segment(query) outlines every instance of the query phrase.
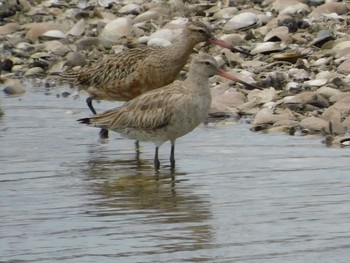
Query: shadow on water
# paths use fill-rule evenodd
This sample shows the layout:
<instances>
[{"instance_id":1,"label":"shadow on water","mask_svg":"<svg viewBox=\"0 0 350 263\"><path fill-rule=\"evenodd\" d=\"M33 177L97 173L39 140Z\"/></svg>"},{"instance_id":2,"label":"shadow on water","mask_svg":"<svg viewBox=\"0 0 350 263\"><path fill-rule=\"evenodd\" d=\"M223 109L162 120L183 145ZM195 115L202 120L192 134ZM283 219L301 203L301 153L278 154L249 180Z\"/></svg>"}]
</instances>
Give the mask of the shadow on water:
<instances>
[{"instance_id":1,"label":"shadow on water","mask_svg":"<svg viewBox=\"0 0 350 263\"><path fill-rule=\"evenodd\" d=\"M164 167L157 174L153 169L153 160L142 158L143 154L138 155L134 153L126 156L108 156L103 146L93 144L88 146L89 157L77 167L80 173L85 175L87 190L91 198L87 205L86 214L90 217L105 220L123 229L123 235L137 239L146 240L154 244L154 248L148 252L144 245L137 254L144 255L151 255L158 252L165 253L175 253L179 251L192 251L205 248L212 240L212 229L208 222L212 216L211 211L211 205L208 200L208 196L195 193L185 182L187 182L186 173L176 170L172 172L169 167ZM193 257L193 261L208 261L208 258ZM127 226L119 219L127 220ZM115 222L123 223L120 226Z\"/></svg>"}]
</instances>

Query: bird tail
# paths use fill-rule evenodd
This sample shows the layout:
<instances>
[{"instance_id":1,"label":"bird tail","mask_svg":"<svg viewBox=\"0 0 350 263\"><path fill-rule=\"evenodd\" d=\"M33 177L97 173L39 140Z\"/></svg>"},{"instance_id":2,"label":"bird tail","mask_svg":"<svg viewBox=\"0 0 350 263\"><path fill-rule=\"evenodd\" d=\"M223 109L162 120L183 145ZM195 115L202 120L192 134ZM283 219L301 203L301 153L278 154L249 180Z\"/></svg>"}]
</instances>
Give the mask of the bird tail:
<instances>
[{"instance_id":1,"label":"bird tail","mask_svg":"<svg viewBox=\"0 0 350 263\"><path fill-rule=\"evenodd\" d=\"M82 124L91 125L91 118L81 118L83 119L78 119L77 121Z\"/></svg>"},{"instance_id":2,"label":"bird tail","mask_svg":"<svg viewBox=\"0 0 350 263\"><path fill-rule=\"evenodd\" d=\"M70 72L72 73L64 72L52 72L47 78L48 80L53 81L60 83L66 83L75 85L79 85L80 84L79 77L79 72Z\"/></svg>"},{"instance_id":3,"label":"bird tail","mask_svg":"<svg viewBox=\"0 0 350 263\"><path fill-rule=\"evenodd\" d=\"M58 74L59 78L63 81L67 83L77 84L81 81L79 81L80 73L79 71L75 72L62 72Z\"/></svg>"}]
</instances>

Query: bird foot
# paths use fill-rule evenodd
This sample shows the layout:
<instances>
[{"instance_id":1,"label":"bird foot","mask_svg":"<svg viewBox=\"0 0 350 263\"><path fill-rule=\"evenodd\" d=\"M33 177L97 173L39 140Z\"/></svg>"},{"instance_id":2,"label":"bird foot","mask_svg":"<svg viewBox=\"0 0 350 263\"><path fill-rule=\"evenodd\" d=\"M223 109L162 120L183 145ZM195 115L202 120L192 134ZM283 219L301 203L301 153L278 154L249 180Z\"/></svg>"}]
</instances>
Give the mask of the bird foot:
<instances>
[{"instance_id":1,"label":"bird foot","mask_svg":"<svg viewBox=\"0 0 350 263\"><path fill-rule=\"evenodd\" d=\"M106 129L101 129L99 135L100 135L100 139L108 139L108 130Z\"/></svg>"}]
</instances>

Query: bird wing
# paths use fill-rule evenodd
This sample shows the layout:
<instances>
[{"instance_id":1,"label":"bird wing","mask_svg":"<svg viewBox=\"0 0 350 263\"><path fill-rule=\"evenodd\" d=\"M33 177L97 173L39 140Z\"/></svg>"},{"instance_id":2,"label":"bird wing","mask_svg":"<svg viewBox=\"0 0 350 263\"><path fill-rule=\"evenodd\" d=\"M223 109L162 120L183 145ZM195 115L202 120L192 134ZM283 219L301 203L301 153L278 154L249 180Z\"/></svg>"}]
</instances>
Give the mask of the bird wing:
<instances>
[{"instance_id":1,"label":"bird wing","mask_svg":"<svg viewBox=\"0 0 350 263\"><path fill-rule=\"evenodd\" d=\"M72 78L71 74L75 75L76 84L84 85L89 86L89 85L99 87L97 86L102 86L109 82L113 81L124 80L133 74L143 62L146 59L155 51L155 48L144 47L140 48L136 48L125 51L119 53L115 56L106 58L97 63L87 67L83 68L75 74L73 73L62 74L63 76L67 76L67 78Z\"/></svg>"},{"instance_id":2,"label":"bird wing","mask_svg":"<svg viewBox=\"0 0 350 263\"><path fill-rule=\"evenodd\" d=\"M145 93L134 99L124 104L123 106L98 114L90 119L91 124L95 126L111 129L123 128L146 129L157 129L166 126L169 122L173 113L173 105L182 100L185 95L183 92L172 92L177 89L171 89L174 87L174 83L168 86Z\"/></svg>"}]
</instances>

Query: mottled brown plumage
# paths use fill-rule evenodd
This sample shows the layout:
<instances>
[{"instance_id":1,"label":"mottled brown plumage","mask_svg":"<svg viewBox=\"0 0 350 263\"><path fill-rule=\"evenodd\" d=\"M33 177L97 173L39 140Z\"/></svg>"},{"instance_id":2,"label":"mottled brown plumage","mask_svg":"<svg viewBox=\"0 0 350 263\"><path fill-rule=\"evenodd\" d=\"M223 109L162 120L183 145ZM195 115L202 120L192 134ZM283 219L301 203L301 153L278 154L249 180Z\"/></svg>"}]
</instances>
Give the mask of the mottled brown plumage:
<instances>
[{"instance_id":1,"label":"mottled brown plumage","mask_svg":"<svg viewBox=\"0 0 350 263\"><path fill-rule=\"evenodd\" d=\"M159 170L158 149L164 142L170 140L172 145L170 158L172 170L175 166L174 149L176 139L183 136L191 131L204 121L208 113L211 103L211 97L208 79L215 74L217 74L235 81L238 79L224 72L219 70L216 62L214 58L206 54L202 54L194 59L191 64L188 78L184 81L176 81L164 87L154 90L145 93L124 104L123 106L98 114L91 118L79 119L80 122L93 126L115 131L130 139L142 141L151 141L155 143L156 148L154 161L156 170Z\"/></svg>"},{"instance_id":2,"label":"mottled brown plumage","mask_svg":"<svg viewBox=\"0 0 350 263\"><path fill-rule=\"evenodd\" d=\"M182 35L170 46L166 47L144 47L132 49L119 53L113 57L105 59L94 65L85 67L76 72L62 73L60 76L76 85L81 86L89 92L90 96L87 100L88 106L95 115L97 113L92 105L92 100L97 99L115 101L127 101L132 99L147 91L159 88L173 82L177 77L182 68L187 62L188 58L193 51L194 46L201 42L208 41L226 48L231 48L226 43L213 37L211 30L207 25L199 21L195 21L188 24L183 31Z\"/></svg>"},{"instance_id":3,"label":"mottled brown plumage","mask_svg":"<svg viewBox=\"0 0 350 263\"><path fill-rule=\"evenodd\" d=\"M227 47L224 42L213 38L210 28L200 21L196 21L188 24L181 35L171 46L165 47L144 47L131 49L121 52L113 57L107 58L94 65L83 68L77 72L65 73L61 74L61 76L75 85L79 85L86 89L94 99L98 99L116 101L127 101L147 91L161 87L174 81L183 67L187 62L189 56L193 51L193 47L200 42L209 41Z\"/></svg>"}]
</instances>

